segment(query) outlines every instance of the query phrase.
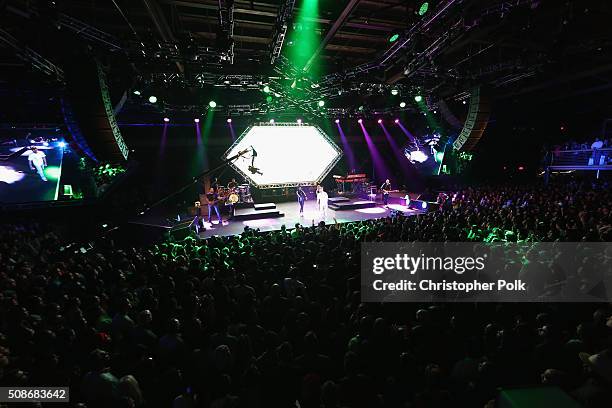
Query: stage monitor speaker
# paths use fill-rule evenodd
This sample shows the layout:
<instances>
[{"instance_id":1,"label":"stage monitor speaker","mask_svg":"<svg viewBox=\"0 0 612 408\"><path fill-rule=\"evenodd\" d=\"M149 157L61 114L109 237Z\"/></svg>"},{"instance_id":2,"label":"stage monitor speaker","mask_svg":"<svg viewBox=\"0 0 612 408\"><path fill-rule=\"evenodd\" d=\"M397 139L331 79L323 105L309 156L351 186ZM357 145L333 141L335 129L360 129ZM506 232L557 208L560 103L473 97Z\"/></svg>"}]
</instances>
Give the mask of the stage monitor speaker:
<instances>
[{"instance_id":1,"label":"stage monitor speaker","mask_svg":"<svg viewBox=\"0 0 612 408\"><path fill-rule=\"evenodd\" d=\"M84 57L66 69L67 95L72 116L72 128L78 128L85 142L80 144L82 148L88 146L84 150L90 149L96 160L117 163L127 160L129 154L129 150L122 136L116 121L104 70L100 63L92 57Z\"/></svg>"},{"instance_id":2,"label":"stage monitor speaker","mask_svg":"<svg viewBox=\"0 0 612 408\"><path fill-rule=\"evenodd\" d=\"M479 141L487 126L491 111L491 107L489 99L484 93L482 88L479 86L471 89L470 104L468 114L462 130L453 144L454 150L472 151Z\"/></svg>"}]
</instances>

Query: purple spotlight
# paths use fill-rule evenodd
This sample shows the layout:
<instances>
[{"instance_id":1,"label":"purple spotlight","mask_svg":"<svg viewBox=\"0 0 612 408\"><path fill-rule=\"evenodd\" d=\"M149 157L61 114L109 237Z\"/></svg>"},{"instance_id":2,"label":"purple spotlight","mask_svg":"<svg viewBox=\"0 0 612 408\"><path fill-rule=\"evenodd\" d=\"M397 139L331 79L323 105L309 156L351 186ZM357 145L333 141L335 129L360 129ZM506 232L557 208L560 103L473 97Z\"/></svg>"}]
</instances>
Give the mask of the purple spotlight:
<instances>
[{"instance_id":1,"label":"purple spotlight","mask_svg":"<svg viewBox=\"0 0 612 408\"><path fill-rule=\"evenodd\" d=\"M232 119L230 118L228 118L227 121L227 123L232 123Z\"/></svg>"},{"instance_id":2,"label":"purple spotlight","mask_svg":"<svg viewBox=\"0 0 612 408\"><path fill-rule=\"evenodd\" d=\"M364 120L360 118L359 120L358 118L358 123L360 123L360 125L363 121Z\"/></svg>"},{"instance_id":3,"label":"purple spotlight","mask_svg":"<svg viewBox=\"0 0 612 408\"><path fill-rule=\"evenodd\" d=\"M395 124L399 124L400 120L396 118L394 121Z\"/></svg>"},{"instance_id":4,"label":"purple spotlight","mask_svg":"<svg viewBox=\"0 0 612 408\"><path fill-rule=\"evenodd\" d=\"M200 121L200 119L199 118L195 118L194 121L195 123L199 123Z\"/></svg>"},{"instance_id":5,"label":"purple spotlight","mask_svg":"<svg viewBox=\"0 0 612 408\"><path fill-rule=\"evenodd\" d=\"M340 123L340 120L339 119L335 119L335 123L338 124Z\"/></svg>"},{"instance_id":6,"label":"purple spotlight","mask_svg":"<svg viewBox=\"0 0 612 408\"><path fill-rule=\"evenodd\" d=\"M171 120L167 117L165 117L164 116L163 121L167 123L168 122Z\"/></svg>"},{"instance_id":7,"label":"purple spotlight","mask_svg":"<svg viewBox=\"0 0 612 408\"><path fill-rule=\"evenodd\" d=\"M377 122L379 124L380 124L384 121L382 119L378 119Z\"/></svg>"}]
</instances>

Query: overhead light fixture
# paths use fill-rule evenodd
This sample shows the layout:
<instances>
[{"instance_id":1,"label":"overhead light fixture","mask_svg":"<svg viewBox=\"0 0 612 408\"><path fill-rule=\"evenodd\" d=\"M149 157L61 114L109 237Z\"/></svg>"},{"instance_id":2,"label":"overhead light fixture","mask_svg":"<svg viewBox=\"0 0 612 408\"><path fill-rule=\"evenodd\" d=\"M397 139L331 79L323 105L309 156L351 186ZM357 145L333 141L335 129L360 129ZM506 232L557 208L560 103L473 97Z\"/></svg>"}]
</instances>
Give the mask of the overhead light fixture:
<instances>
[{"instance_id":1,"label":"overhead light fixture","mask_svg":"<svg viewBox=\"0 0 612 408\"><path fill-rule=\"evenodd\" d=\"M215 101L210 101L209 103L209 107L214 108L218 105L217 104Z\"/></svg>"},{"instance_id":2,"label":"overhead light fixture","mask_svg":"<svg viewBox=\"0 0 612 408\"><path fill-rule=\"evenodd\" d=\"M416 95L414 98L417 103L420 103L422 100L423 99L421 95Z\"/></svg>"},{"instance_id":3,"label":"overhead light fixture","mask_svg":"<svg viewBox=\"0 0 612 408\"><path fill-rule=\"evenodd\" d=\"M302 119L298 118L297 121L297 123L301 125L302 123Z\"/></svg>"},{"instance_id":4,"label":"overhead light fixture","mask_svg":"<svg viewBox=\"0 0 612 408\"><path fill-rule=\"evenodd\" d=\"M395 124L399 124L400 121L397 117L394 121Z\"/></svg>"},{"instance_id":5,"label":"overhead light fixture","mask_svg":"<svg viewBox=\"0 0 612 408\"><path fill-rule=\"evenodd\" d=\"M167 123L168 122L171 120L167 117L165 117L164 116L163 121Z\"/></svg>"},{"instance_id":6,"label":"overhead light fixture","mask_svg":"<svg viewBox=\"0 0 612 408\"><path fill-rule=\"evenodd\" d=\"M266 85L265 87L264 85L263 92L268 93L270 92L270 90L269 86Z\"/></svg>"},{"instance_id":7,"label":"overhead light fixture","mask_svg":"<svg viewBox=\"0 0 612 408\"><path fill-rule=\"evenodd\" d=\"M389 42L392 43L398 40L399 38L399 33L393 33L389 38Z\"/></svg>"},{"instance_id":8,"label":"overhead light fixture","mask_svg":"<svg viewBox=\"0 0 612 408\"><path fill-rule=\"evenodd\" d=\"M399 93L398 89L392 89L391 92L392 96L393 94L394 96L399 94Z\"/></svg>"},{"instance_id":9,"label":"overhead light fixture","mask_svg":"<svg viewBox=\"0 0 612 408\"><path fill-rule=\"evenodd\" d=\"M340 120L339 119L335 119L335 123L338 124L340 123Z\"/></svg>"},{"instance_id":10,"label":"overhead light fixture","mask_svg":"<svg viewBox=\"0 0 612 408\"><path fill-rule=\"evenodd\" d=\"M141 95L141 92L138 90L134 90L133 93L135 95Z\"/></svg>"},{"instance_id":11,"label":"overhead light fixture","mask_svg":"<svg viewBox=\"0 0 612 408\"><path fill-rule=\"evenodd\" d=\"M402 103L401 101L399 105L400 107L401 108L405 108L406 106L406 102L402 101Z\"/></svg>"},{"instance_id":12,"label":"overhead light fixture","mask_svg":"<svg viewBox=\"0 0 612 408\"><path fill-rule=\"evenodd\" d=\"M269 123L271 124L275 124L275 120L274 119L270 119Z\"/></svg>"},{"instance_id":13,"label":"overhead light fixture","mask_svg":"<svg viewBox=\"0 0 612 408\"><path fill-rule=\"evenodd\" d=\"M232 119L230 118L228 118L227 121L227 123L232 123Z\"/></svg>"},{"instance_id":14,"label":"overhead light fixture","mask_svg":"<svg viewBox=\"0 0 612 408\"><path fill-rule=\"evenodd\" d=\"M361 124L362 124L363 120L364 119L359 118L361 119L358 119L358 123Z\"/></svg>"},{"instance_id":15,"label":"overhead light fixture","mask_svg":"<svg viewBox=\"0 0 612 408\"><path fill-rule=\"evenodd\" d=\"M322 100L320 100L319 102L318 100L318 105L319 107L323 107L325 104L326 103Z\"/></svg>"},{"instance_id":16,"label":"overhead light fixture","mask_svg":"<svg viewBox=\"0 0 612 408\"><path fill-rule=\"evenodd\" d=\"M378 124L382 124L383 120L382 119L378 119L377 122Z\"/></svg>"},{"instance_id":17,"label":"overhead light fixture","mask_svg":"<svg viewBox=\"0 0 612 408\"><path fill-rule=\"evenodd\" d=\"M195 123L199 123L200 121L200 119L199 118L195 118L194 121Z\"/></svg>"},{"instance_id":18,"label":"overhead light fixture","mask_svg":"<svg viewBox=\"0 0 612 408\"><path fill-rule=\"evenodd\" d=\"M158 99L157 98L156 96L150 96L148 99L150 103L156 103Z\"/></svg>"},{"instance_id":19,"label":"overhead light fixture","mask_svg":"<svg viewBox=\"0 0 612 408\"><path fill-rule=\"evenodd\" d=\"M429 2L426 1L422 3L421 4L418 11L418 15L421 16L425 15L427 12L429 8Z\"/></svg>"}]
</instances>

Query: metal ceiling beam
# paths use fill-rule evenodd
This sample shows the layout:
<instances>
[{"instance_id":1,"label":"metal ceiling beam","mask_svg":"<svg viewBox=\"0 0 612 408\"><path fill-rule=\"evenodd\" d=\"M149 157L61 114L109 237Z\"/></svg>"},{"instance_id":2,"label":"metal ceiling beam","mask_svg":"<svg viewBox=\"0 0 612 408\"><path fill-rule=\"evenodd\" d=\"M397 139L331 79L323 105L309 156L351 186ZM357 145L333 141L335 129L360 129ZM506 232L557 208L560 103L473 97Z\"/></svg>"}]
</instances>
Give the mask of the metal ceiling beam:
<instances>
[{"instance_id":1,"label":"metal ceiling beam","mask_svg":"<svg viewBox=\"0 0 612 408\"><path fill-rule=\"evenodd\" d=\"M170 27L165 18L162 11L156 1L157 0L143 0L146 9L163 41L166 42L175 42L175 39ZM184 67L181 62L177 61L176 65L180 73L184 73Z\"/></svg>"},{"instance_id":2,"label":"metal ceiling beam","mask_svg":"<svg viewBox=\"0 0 612 408\"><path fill-rule=\"evenodd\" d=\"M357 5L361 0L349 0L348 3L335 21L333 25L330 27L325 36L319 45L319 46L311 56L303 68L306 73L309 70L313 63L319 55L325 48L330 41L346 21L353 11Z\"/></svg>"}]
</instances>

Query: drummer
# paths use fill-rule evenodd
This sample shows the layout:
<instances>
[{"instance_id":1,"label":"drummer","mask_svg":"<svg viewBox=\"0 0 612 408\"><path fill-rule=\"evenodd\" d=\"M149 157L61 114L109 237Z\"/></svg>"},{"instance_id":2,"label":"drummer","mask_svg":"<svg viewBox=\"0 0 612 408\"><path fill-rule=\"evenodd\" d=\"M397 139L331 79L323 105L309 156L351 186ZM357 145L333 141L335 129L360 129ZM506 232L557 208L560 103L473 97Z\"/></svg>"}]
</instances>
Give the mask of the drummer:
<instances>
[{"instance_id":1,"label":"drummer","mask_svg":"<svg viewBox=\"0 0 612 408\"><path fill-rule=\"evenodd\" d=\"M236 178L232 178L230 182L229 182L227 186L230 191L234 192L238 185L235 179Z\"/></svg>"}]
</instances>

